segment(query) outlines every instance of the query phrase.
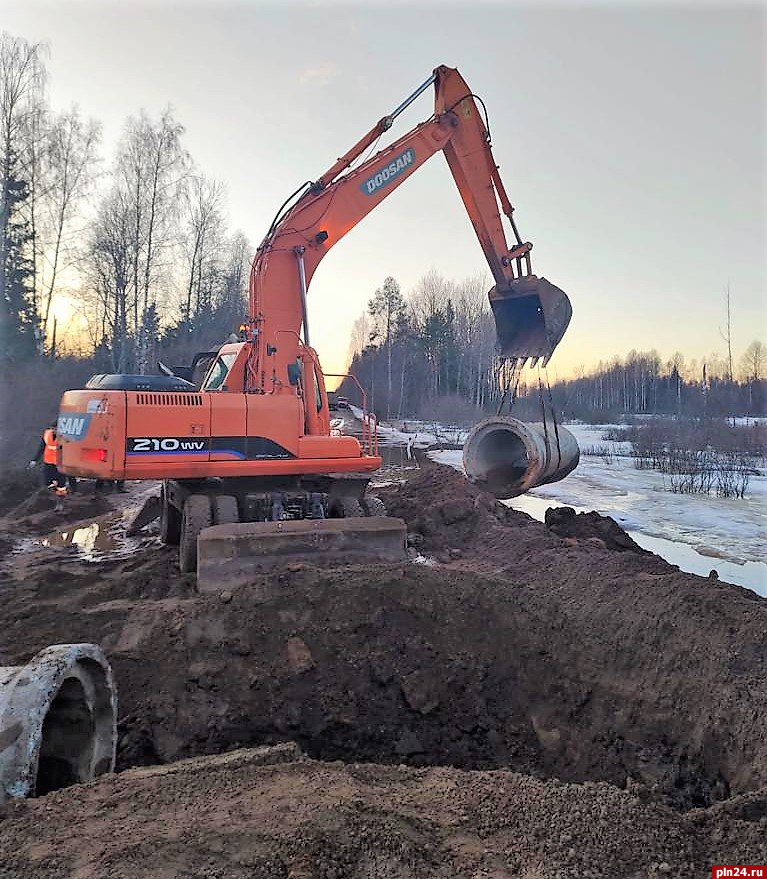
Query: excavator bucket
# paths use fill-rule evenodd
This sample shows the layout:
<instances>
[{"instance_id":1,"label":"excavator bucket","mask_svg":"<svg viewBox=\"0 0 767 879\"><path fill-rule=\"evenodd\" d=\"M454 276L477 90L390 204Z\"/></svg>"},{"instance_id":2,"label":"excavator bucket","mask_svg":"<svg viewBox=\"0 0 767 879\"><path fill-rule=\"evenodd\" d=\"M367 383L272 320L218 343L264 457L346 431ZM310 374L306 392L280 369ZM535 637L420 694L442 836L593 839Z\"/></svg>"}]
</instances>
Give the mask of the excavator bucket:
<instances>
[{"instance_id":1,"label":"excavator bucket","mask_svg":"<svg viewBox=\"0 0 767 879\"><path fill-rule=\"evenodd\" d=\"M572 307L567 294L544 278L528 275L515 280L504 286L497 285L488 293L496 325L497 339L501 356L507 358L543 358L545 364L562 338L569 324L572 314Z\"/></svg>"}]
</instances>

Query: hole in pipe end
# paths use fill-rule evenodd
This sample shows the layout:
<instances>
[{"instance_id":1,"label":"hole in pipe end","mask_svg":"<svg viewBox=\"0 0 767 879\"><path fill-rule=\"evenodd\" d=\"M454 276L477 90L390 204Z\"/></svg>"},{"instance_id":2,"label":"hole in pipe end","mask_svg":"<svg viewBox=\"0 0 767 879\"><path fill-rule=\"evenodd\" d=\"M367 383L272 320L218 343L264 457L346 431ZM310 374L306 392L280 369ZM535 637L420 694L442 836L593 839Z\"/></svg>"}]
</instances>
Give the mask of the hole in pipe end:
<instances>
[{"instance_id":1,"label":"hole in pipe end","mask_svg":"<svg viewBox=\"0 0 767 879\"><path fill-rule=\"evenodd\" d=\"M535 459L534 451L526 440L525 427L523 423L511 418L495 418L486 420L476 426L469 435L464 446L464 468L470 481L501 499L513 498L529 489L530 475L534 469Z\"/></svg>"}]
</instances>

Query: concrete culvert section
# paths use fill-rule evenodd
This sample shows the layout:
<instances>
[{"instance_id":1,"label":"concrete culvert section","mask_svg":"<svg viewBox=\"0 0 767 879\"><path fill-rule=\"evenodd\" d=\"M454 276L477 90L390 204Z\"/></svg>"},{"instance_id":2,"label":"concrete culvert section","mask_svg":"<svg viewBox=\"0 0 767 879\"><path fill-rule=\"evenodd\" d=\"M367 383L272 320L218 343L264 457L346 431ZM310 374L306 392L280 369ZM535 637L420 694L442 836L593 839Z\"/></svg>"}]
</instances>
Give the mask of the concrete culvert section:
<instances>
[{"instance_id":1,"label":"concrete culvert section","mask_svg":"<svg viewBox=\"0 0 767 879\"><path fill-rule=\"evenodd\" d=\"M576 468L579 460L579 448L575 437L563 427L552 423L526 423L511 417L494 417L482 421L473 428L464 444L463 461L466 474L471 481L500 498L513 498L537 486L561 480Z\"/></svg>"},{"instance_id":2,"label":"concrete culvert section","mask_svg":"<svg viewBox=\"0 0 767 879\"><path fill-rule=\"evenodd\" d=\"M110 667L100 648L92 644L66 644L51 646L41 651L26 665L0 667L0 800L40 795L75 784L89 781L114 768L116 740L116 692Z\"/></svg>"}]
</instances>

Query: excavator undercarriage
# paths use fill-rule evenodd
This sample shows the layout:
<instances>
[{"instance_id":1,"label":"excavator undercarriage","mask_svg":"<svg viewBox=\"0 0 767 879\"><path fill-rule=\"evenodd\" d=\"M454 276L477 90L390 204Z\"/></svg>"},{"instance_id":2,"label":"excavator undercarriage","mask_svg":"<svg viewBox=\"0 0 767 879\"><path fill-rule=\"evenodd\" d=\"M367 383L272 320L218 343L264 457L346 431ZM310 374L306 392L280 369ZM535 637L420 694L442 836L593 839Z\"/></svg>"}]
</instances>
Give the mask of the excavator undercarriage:
<instances>
[{"instance_id":1,"label":"excavator undercarriage","mask_svg":"<svg viewBox=\"0 0 767 879\"><path fill-rule=\"evenodd\" d=\"M222 559L215 545L217 539L240 550L235 555L240 558L245 546L255 568L261 567L271 554L254 551L255 546L269 547L281 562L292 556L298 558L321 549L329 552L335 548L334 560L354 556L356 560L405 559L405 527L400 520L387 518L385 507L379 498L366 492L369 478L320 476L311 478L248 477L200 480L167 480L162 484L160 510L160 539L164 544L179 545L179 566L184 573L198 570L201 584L211 580L210 558ZM375 539L367 554L364 538L371 528L355 521L367 517L376 518ZM293 553L285 546L275 553L277 542L268 540L270 534L293 535ZM258 523L259 527L217 529L204 541L197 541L201 534L213 526L231 526ZM235 567L229 572L221 569L221 563L213 565L219 583L231 583ZM345 530L360 537L340 545L338 536Z\"/></svg>"}]
</instances>

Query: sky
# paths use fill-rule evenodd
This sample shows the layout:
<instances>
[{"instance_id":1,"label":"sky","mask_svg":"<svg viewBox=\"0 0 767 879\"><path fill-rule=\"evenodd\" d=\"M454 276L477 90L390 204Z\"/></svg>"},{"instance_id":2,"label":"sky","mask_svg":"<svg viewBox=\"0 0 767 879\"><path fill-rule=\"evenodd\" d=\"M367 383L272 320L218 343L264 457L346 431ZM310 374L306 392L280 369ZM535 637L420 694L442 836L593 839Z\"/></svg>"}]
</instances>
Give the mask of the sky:
<instances>
[{"instance_id":1,"label":"sky","mask_svg":"<svg viewBox=\"0 0 767 879\"><path fill-rule=\"evenodd\" d=\"M205 173L226 183L231 223L258 244L281 202L302 182L319 176L383 115L391 111L441 64L456 67L487 106L495 154L523 239L533 241L533 270L568 292L575 316L551 363L563 376L629 350L657 348L664 358L681 349L689 359L724 352L725 290L731 291L734 357L756 337L767 341L767 190L765 121L767 6L763 4L573 3L368 3L129 0L0 0L0 29L49 45L50 98L55 110L78 104L84 114L102 120L107 156L118 140L125 118L143 108L155 116L169 105L186 128L185 145ZM310 333L327 372L344 368L352 323L388 274L408 290L431 268L454 280L483 272L486 264L444 159L437 154L332 250L319 267L309 291ZM429 90L396 121L391 140L433 112Z\"/></svg>"}]
</instances>

